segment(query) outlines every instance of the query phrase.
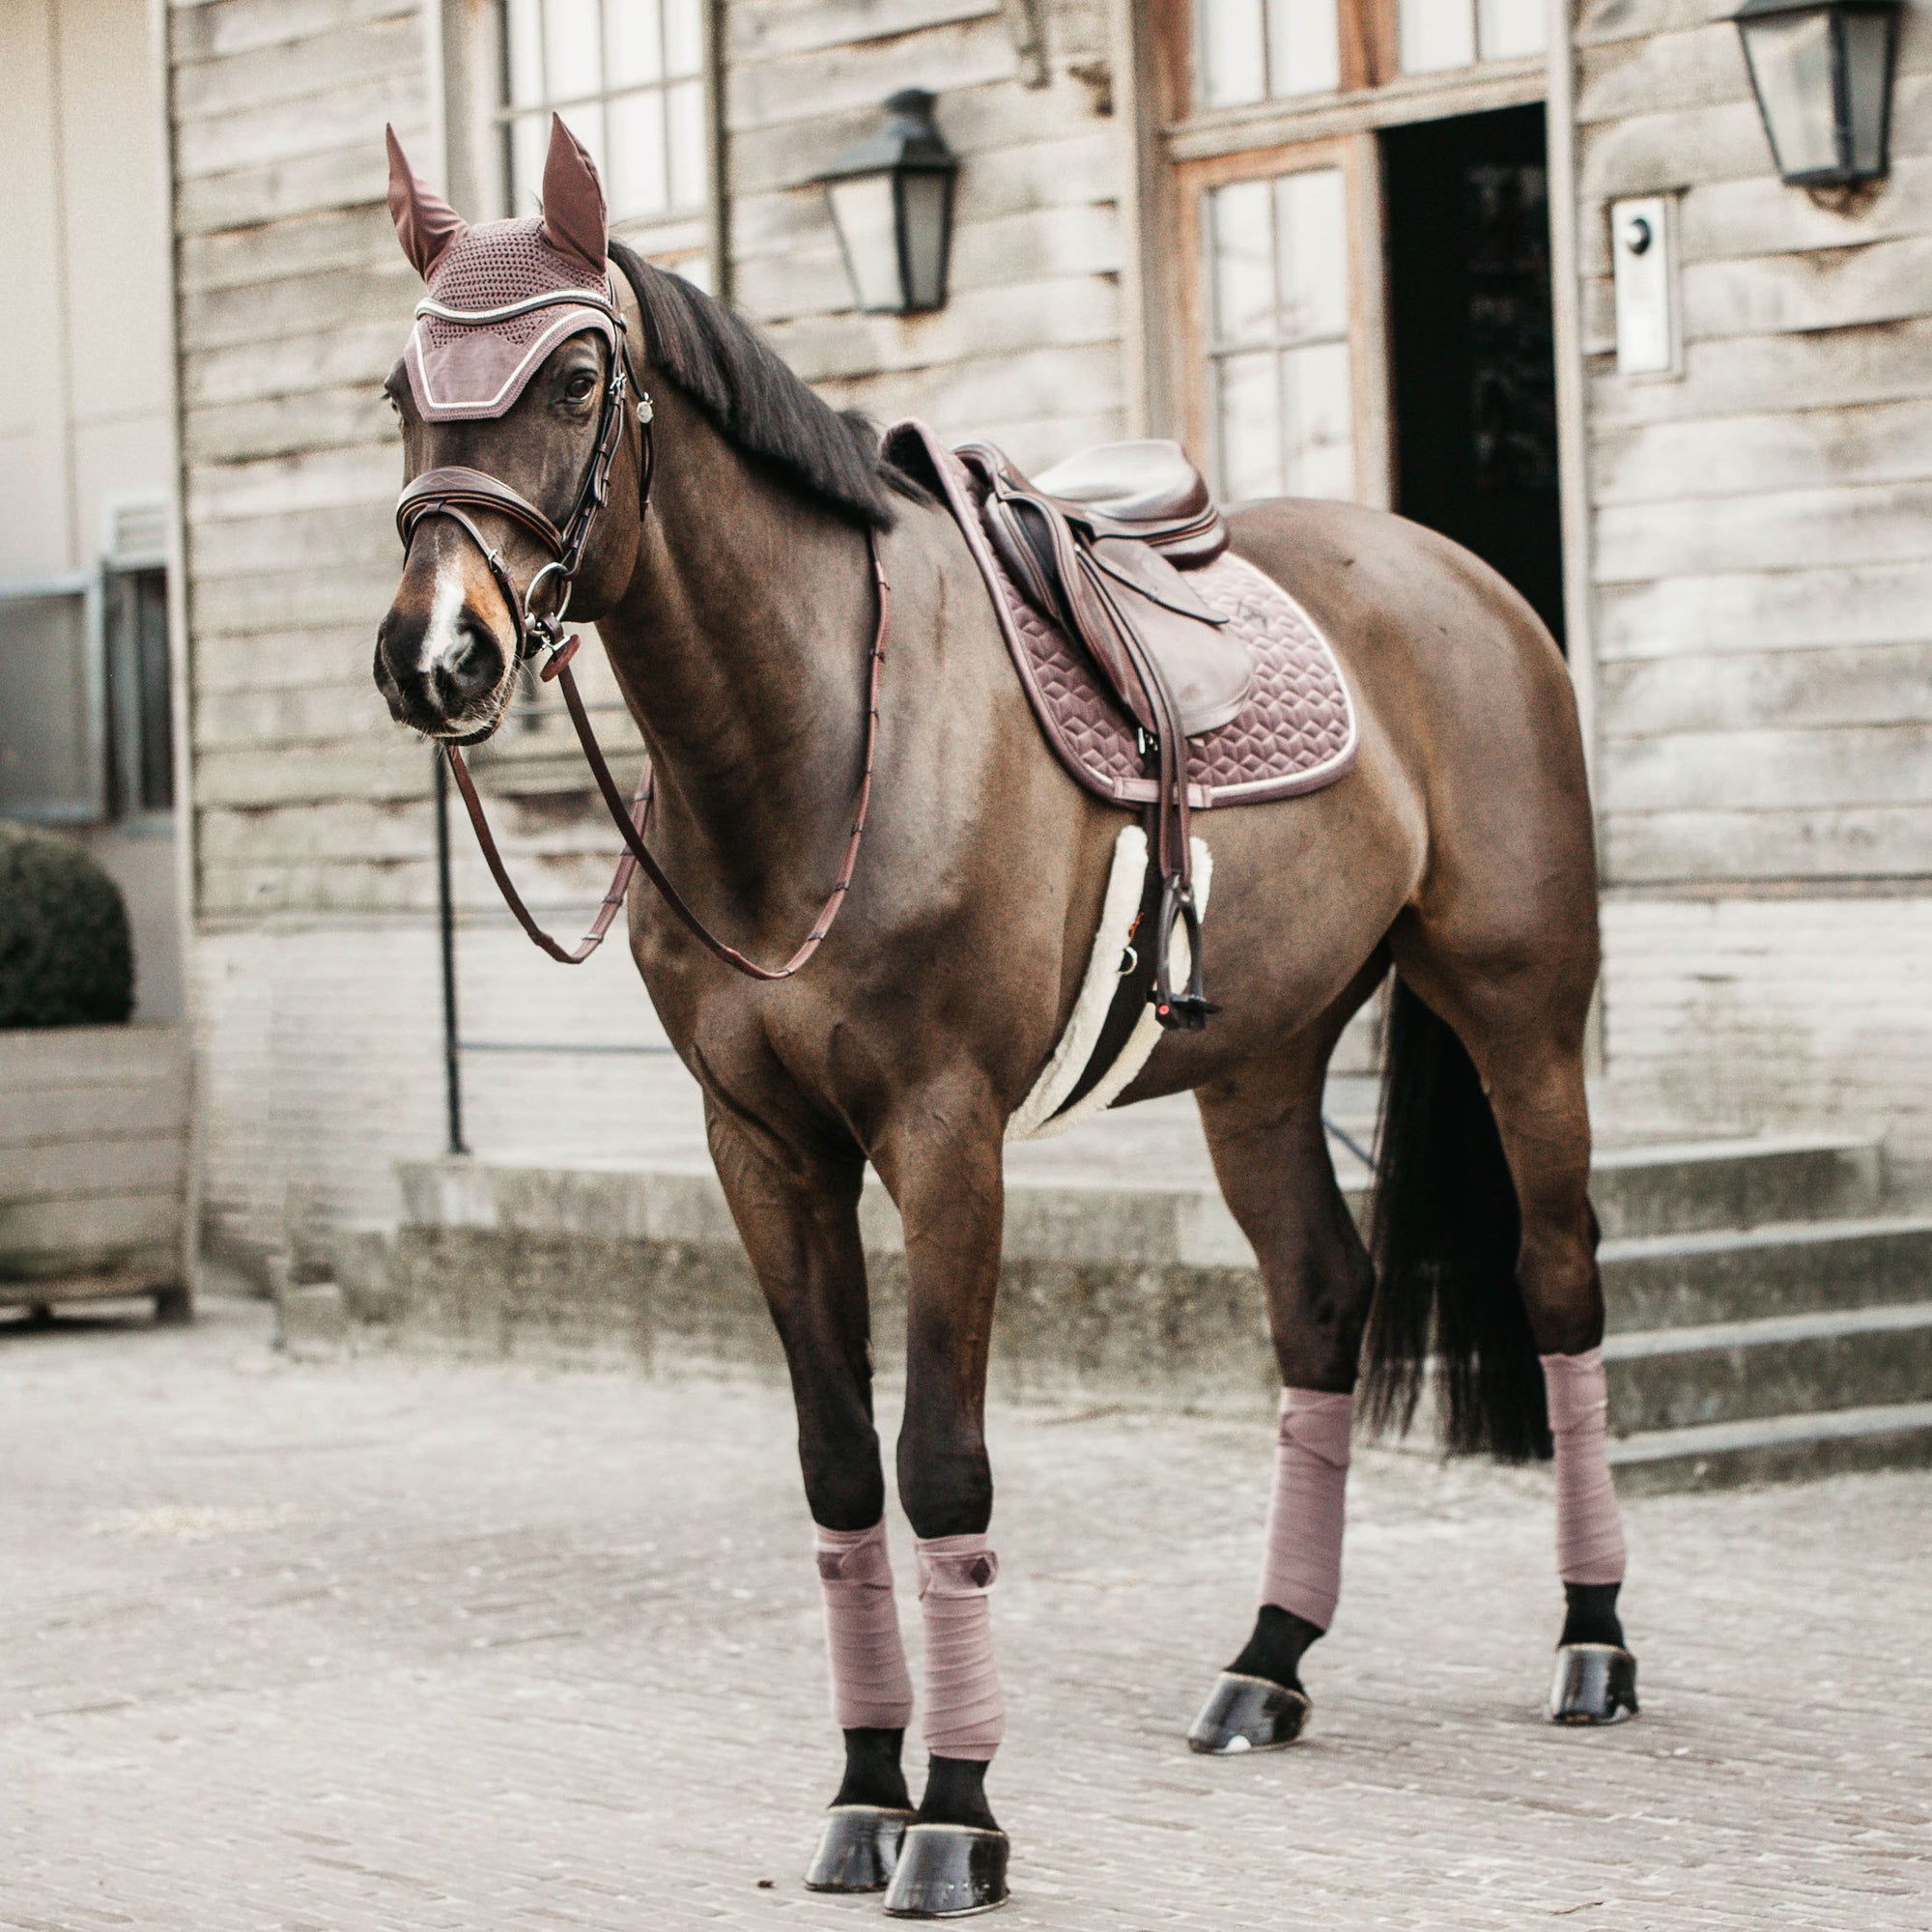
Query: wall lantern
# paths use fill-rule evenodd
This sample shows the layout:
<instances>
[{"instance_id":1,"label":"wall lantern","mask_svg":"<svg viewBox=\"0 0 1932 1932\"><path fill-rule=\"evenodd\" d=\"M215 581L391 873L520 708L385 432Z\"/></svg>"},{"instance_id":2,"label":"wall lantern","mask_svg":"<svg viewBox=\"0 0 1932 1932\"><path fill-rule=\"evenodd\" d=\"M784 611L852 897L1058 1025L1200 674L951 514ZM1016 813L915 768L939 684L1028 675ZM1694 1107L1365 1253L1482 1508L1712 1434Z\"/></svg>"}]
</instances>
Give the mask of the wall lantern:
<instances>
[{"instance_id":1,"label":"wall lantern","mask_svg":"<svg viewBox=\"0 0 1932 1932\"><path fill-rule=\"evenodd\" d=\"M954 179L960 164L932 121L935 95L918 88L895 92L885 103L885 121L878 133L844 152L822 178L858 308L869 313L914 313L940 309L946 303Z\"/></svg>"},{"instance_id":2,"label":"wall lantern","mask_svg":"<svg viewBox=\"0 0 1932 1932\"><path fill-rule=\"evenodd\" d=\"M1890 95L1900 0L1747 0L1735 15L1761 113L1780 175L1787 184L1807 186L1843 185L1887 174Z\"/></svg>"}]
</instances>

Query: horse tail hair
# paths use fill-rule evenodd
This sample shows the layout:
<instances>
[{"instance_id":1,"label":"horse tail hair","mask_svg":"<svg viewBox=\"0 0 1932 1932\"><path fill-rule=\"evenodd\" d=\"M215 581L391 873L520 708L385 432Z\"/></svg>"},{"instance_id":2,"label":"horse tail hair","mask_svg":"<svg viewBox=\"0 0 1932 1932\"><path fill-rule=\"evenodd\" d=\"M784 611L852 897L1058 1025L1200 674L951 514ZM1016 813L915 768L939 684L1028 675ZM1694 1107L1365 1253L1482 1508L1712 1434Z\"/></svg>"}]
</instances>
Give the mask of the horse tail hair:
<instances>
[{"instance_id":1,"label":"horse tail hair","mask_svg":"<svg viewBox=\"0 0 1932 1932\"><path fill-rule=\"evenodd\" d=\"M1412 1424L1425 1381L1433 1366L1444 1447L1452 1454L1481 1454L1517 1463L1551 1454L1543 1376L1515 1272L1520 1237L1519 1204L1492 1109L1469 1055L1453 1031L1397 976L1389 999L1370 1244L1378 1277L1368 1328L1362 1400L1364 1417L1373 1428L1404 1435Z\"/></svg>"}]
</instances>

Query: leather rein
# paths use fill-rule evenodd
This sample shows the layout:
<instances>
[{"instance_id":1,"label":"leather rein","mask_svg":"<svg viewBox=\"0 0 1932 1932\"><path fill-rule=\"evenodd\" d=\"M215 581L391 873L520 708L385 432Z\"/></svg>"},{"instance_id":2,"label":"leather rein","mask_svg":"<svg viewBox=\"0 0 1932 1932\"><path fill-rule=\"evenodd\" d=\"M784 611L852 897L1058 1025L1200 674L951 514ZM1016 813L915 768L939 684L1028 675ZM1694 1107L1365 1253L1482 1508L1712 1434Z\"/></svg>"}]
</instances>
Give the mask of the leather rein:
<instances>
[{"instance_id":1,"label":"leather rein","mask_svg":"<svg viewBox=\"0 0 1932 1932\"><path fill-rule=\"evenodd\" d=\"M591 458L569 519L561 529L538 507L494 475L459 465L432 469L409 482L397 501L396 521L406 558L416 530L433 516L450 520L469 537L484 558L513 622L519 666L544 653L539 678L557 683L595 784L626 845L592 923L576 946L568 949L539 925L509 876L458 741L440 742L487 866L510 911L533 943L560 964L581 965L605 939L639 867L672 912L716 958L753 980L776 981L794 976L808 963L833 927L853 881L869 805L879 713L879 679L890 629L890 589L874 532L868 532L868 553L877 592L878 615L869 660L865 753L853 821L836 882L800 946L780 968L761 966L707 929L643 842L655 788L649 759L627 806L603 755L570 666L582 638L562 632L564 616L594 520L606 501L631 387L625 319L615 305L579 289L557 296L557 300L605 309L618 326ZM473 521L470 510L493 511L508 518L551 554L520 596L501 554ZM647 510L654 472L653 405L639 386L637 415L640 433L639 509L640 524Z\"/></svg>"}]
</instances>

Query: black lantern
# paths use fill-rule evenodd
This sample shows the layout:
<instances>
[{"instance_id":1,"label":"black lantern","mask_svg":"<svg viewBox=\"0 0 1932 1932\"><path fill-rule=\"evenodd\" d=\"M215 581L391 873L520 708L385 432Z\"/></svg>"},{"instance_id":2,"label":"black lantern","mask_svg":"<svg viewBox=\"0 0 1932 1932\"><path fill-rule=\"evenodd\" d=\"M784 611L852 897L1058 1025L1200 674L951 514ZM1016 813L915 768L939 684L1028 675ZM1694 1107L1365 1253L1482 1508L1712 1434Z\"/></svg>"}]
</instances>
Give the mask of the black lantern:
<instances>
[{"instance_id":1,"label":"black lantern","mask_svg":"<svg viewBox=\"0 0 1932 1932\"><path fill-rule=\"evenodd\" d=\"M1843 185L1887 174L1890 93L1900 0L1746 0L1735 16L1760 109L1780 176L1796 185Z\"/></svg>"},{"instance_id":2,"label":"black lantern","mask_svg":"<svg viewBox=\"0 0 1932 1932\"><path fill-rule=\"evenodd\" d=\"M912 313L939 309L946 303L953 186L959 163L933 123L934 94L909 88L893 95L885 103L885 122L877 134L845 151L822 179L858 308L868 313Z\"/></svg>"}]
</instances>

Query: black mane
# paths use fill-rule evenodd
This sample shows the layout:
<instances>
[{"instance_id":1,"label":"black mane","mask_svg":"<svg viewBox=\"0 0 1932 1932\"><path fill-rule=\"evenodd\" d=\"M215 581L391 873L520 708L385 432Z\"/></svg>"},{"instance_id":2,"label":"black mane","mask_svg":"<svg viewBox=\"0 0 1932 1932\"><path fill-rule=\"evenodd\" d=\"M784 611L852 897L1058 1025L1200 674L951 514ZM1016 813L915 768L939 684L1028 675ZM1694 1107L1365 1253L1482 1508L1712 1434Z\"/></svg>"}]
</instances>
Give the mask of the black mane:
<instances>
[{"instance_id":1,"label":"black mane","mask_svg":"<svg viewBox=\"0 0 1932 1932\"><path fill-rule=\"evenodd\" d=\"M815 394L734 311L686 280L651 265L623 243L612 239L608 251L632 285L643 312L648 355L735 447L765 459L810 495L874 529L889 529L895 522L892 494L923 501L923 493L881 456L876 428L859 412L839 412Z\"/></svg>"}]
</instances>

